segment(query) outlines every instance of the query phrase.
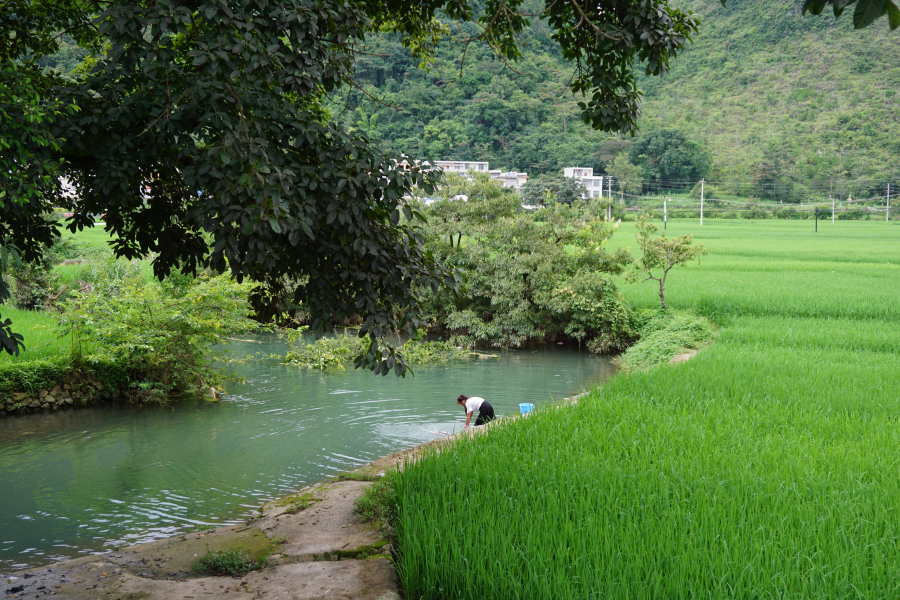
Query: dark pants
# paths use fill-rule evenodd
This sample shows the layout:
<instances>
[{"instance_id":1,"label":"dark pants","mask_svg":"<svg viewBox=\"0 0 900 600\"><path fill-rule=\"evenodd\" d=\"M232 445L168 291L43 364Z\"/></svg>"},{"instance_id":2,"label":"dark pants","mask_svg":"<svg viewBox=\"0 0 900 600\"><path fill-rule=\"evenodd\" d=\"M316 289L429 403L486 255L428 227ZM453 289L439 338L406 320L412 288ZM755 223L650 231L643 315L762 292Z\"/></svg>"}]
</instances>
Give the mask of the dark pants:
<instances>
[{"instance_id":1,"label":"dark pants","mask_svg":"<svg viewBox=\"0 0 900 600\"><path fill-rule=\"evenodd\" d=\"M479 410L479 414L474 424L476 426L482 425L487 423L495 418L494 411L492 407L489 403L485 401L482 404Z\"/></svg>"}]
</instances>

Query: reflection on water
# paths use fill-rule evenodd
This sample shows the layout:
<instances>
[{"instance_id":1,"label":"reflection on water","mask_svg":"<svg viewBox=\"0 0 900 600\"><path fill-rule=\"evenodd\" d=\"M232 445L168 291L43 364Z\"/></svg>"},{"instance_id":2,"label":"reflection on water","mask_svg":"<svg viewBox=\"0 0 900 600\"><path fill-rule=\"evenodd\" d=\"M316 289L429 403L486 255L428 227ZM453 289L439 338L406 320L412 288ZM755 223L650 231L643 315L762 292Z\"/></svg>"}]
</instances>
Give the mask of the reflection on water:
<instances>
[{"instance_id":1,"label":"reflection on water","mask_svg":"<svg viewBox=\"0 0 900 600\"><path fill-rule=\"evenodd\" d=\"M566 396L600 382L614 370L607 360L568 349L552 348L505 353L499 361L482 361L453 366L418 367L414 378L379 377L355 370L326 374L256 362L234 368L247 382L232 386L222 403L188 400L164 407L109 406L0 418L0 572L27 568L78 555L174 535L204 525L238 522L263 501L296 489L331 474L357 467L387 454L438 437L438 431L458 431L465 419L454 398L461 393L486 397L499 414L516 414L518 404ZM266 339L263 344L243 343L231 347L239 354L280 351L277 341Z\"/></svg>"}]
</instances>

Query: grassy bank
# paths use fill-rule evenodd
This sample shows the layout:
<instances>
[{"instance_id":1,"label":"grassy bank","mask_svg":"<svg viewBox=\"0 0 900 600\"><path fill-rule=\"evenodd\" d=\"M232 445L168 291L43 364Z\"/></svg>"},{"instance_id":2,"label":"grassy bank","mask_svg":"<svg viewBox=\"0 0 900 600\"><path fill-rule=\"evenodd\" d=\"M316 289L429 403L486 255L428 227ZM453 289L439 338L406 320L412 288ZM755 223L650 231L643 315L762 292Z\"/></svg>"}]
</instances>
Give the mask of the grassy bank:
<instances>
[{"instance_id":1,"label":"grassy bank","mask_svg":"<svg viewBox=\"0 0 900 600\"><path fill-rule=\"evenodd\" d=\"M622 375L569 410L546 410L473 439L459 442L408 468L397 481L399 572L410 598L883 598L895 596L900 573L900 480L900 430L895 426L900 409L900 290L900 228L882 223L821 223L817 236L805 222L706 223L677 221L669 223L669 234L694 232L711 252L700 264L675 271L666 297L671 305L713 318L721 327L715 344L687 363ZM631 303L650 308L657 302L650 285L625 288Z\"/></svg>"}]
</instances>

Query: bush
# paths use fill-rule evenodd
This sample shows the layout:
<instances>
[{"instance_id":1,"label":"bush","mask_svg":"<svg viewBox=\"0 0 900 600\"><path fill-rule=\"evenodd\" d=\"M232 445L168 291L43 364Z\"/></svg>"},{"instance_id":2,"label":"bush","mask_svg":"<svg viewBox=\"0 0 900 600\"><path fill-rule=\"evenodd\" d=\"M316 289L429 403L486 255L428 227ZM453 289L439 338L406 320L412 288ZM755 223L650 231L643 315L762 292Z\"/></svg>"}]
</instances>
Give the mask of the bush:
<instances>
[{"instance_id":1,"label":"bush","mask_svg":"<svg viewBox=\"0 0 900 600\"><path fill-rule=\"evenodd\" d=\"M796 209L792 208L783 208L775 211L775 217L781 219L801 219L800 213Z\"/></svg>"},{"instance_id":2,"label":"bush","mask_svg":"<svg viewBox=\"0 0 900 600\"><path fill-rule=\"evenodd\" d=\"M717 198L722 195L721 191L717 188L707 183L704 190L704 197L707 201L711 198ZM701 183L698 182L691 190L689 196L692 199L699 200L701 197Z\"/></svg>"},{"instance_id":3,"label":"bush","mask_svg":"<svg viewBox=\"0 0 900 600\"><path fill-rule=\"evenodd\" d=\"M612 275L596 272L580 272L566 280L552 292L549 305L565 325L564 332L580 342L587 342L589 351L597 353L624 347L634 338L633 324L629 307L617 289Z\"/></svg>"},{"instance_id":4,"label":"bush","mask_svg":"<svg viewBox=\"0 0 900 600\"><path fill-rule=\"evenodd\" d=\"M741 214L742 218L747 219L767 219L773 216L769 212L763 209L756 207L749 207Z\"/></svg>"},{"instance_id":5,"label":"bush","mask_svg":"<svg viewBox=\"0 0 900 600\"><path fill-rule=\"evenodd\" d=\"M32 262L18 266L10 267L10 273L14 283L12 295L15 308L27 310L37 310L43 307L51 291L52 284L50 270L46 267Z\"/></svg>"},{"instance_id":6,"label":"bush","mask_svg":"<svg viewBox=\"0 0 900 600\"><path fill-rule=\"evenodd\" d=\"M172 393L203 390L220 382L221 374L209 367L214 358L209 346L225 342L227 337L259 329L259 325L250 319L247 297L252 285L239 285L226 276L199 277L183 288L142 280L132 276L134 268L107 264L104 272L95 278L92 290L75 293L63 303L64 312L60 318L61 331L72 334L77 342L88 341L90 348L82 359L87 366L111 362L126 370L132 383L127 397L133 401L167 401ZM77 354L80 344L73 342L73 351Z\"/></svg>"},{"instance_id":7,"label":"bush","mask_svg":"<svg viewBox=\"0 0 900 600\"><path fill-rule=\"evenodd\" d=\"M97 362L89 366L78 363L69 357L57 357L26 362L0 365L0 399L11 397L14 392L34 393L52 384L73 383L80 383L88 381L100 381L104 392L127 386L129 373L119 365L106 362Z\"/></svg>"},{"instance_id":8,"label":"bush","mask_svg":"<svg viewBox=\"0 0 900 600\"><path fill-rule=\"evenodd\" d=\"M345 332L335 336L323 336L310 343L304 343L304 336L309 328L305 326L295 329L282 330L279 334L289 342L290 350L281 359L284 364L311 369L325 370L330 369L344 370L346 364L365 350L366 344L366 339Z\"/></svg>"},{"instance_id":9,"label":"bush","mask_svg":"<svg viewBox=\"0 0 900 600\"><path fill-rule=\"evenodd\" d=\"M867 215L863 210L855 209L846 209L836 213L836 220L864 220Z\"/></svg>"}]
</instances>

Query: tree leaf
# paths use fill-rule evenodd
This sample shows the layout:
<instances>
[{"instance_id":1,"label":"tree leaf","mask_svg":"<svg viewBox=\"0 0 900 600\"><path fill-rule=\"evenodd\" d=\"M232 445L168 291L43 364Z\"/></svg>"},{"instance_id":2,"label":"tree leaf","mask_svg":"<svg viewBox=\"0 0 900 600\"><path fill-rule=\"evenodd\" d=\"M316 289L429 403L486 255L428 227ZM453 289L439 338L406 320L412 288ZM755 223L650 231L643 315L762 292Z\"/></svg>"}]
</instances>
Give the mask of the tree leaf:
<instances>
[{"instance_id":1,"label":"tree leaf","mask_svg":"<svg viewBox=\"0 0 900 600\"><path fill-rule=\"evenodd\" d=\"M876 19L883 15L887 10L887 4L888 0L858 0L853 17L854 27L860 29L868 26Z\"/></svg>"},{"instance_id":2,"label":"tree leaf","mask_svg":"<svg viewBox=\"0 0 900 600\"><path fill-rule=\"evenodd\" d=\"M822 13L827 3L827 0L805 0L802 12L804 15L808 12L813 15L818 15Z\"/></svg>"},{"instance_id":3,"label":"tree leaf","mask_svg":"<svg viewBox=\"0 0 900 600\"><path fill-rule=\"evenodd\" d=\"M892 1L888 1L888 9L889 25L891 30L894 30L900 27L900 9Z\"/></svg>"}]
</instances>

